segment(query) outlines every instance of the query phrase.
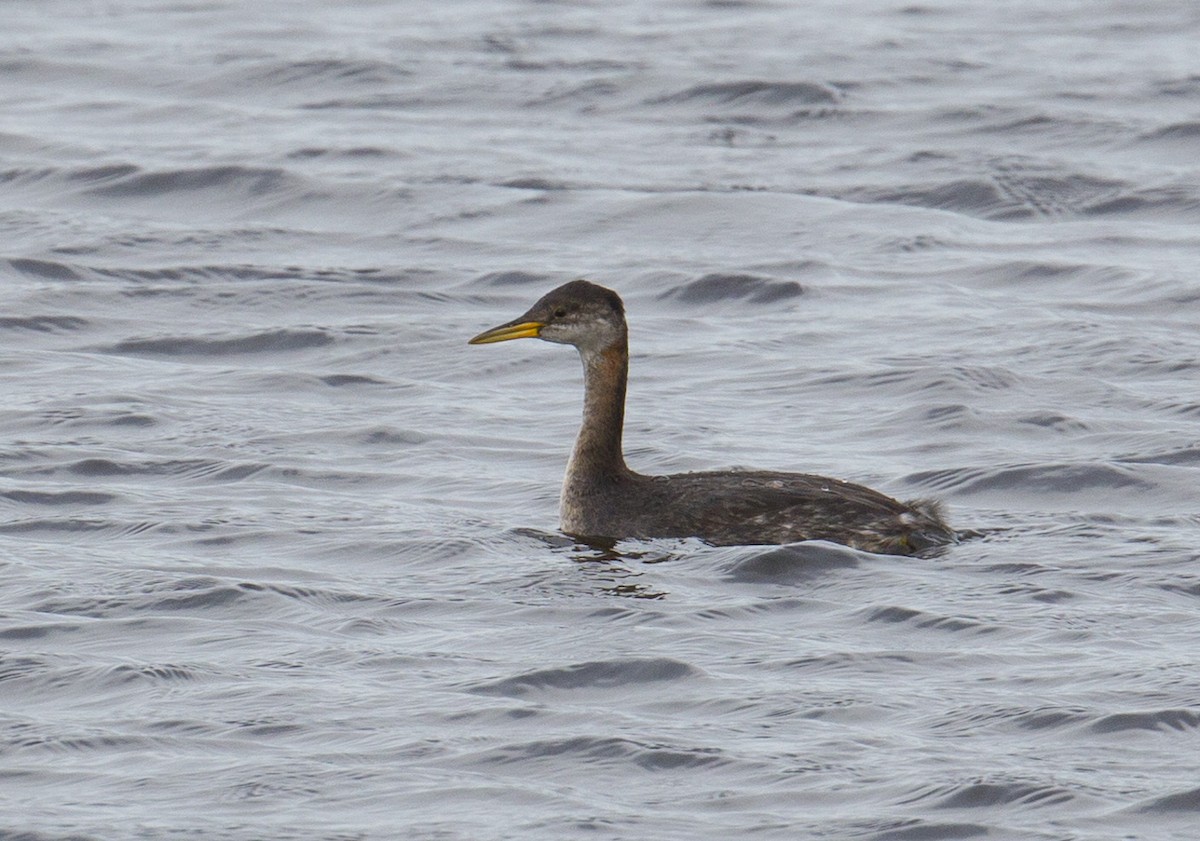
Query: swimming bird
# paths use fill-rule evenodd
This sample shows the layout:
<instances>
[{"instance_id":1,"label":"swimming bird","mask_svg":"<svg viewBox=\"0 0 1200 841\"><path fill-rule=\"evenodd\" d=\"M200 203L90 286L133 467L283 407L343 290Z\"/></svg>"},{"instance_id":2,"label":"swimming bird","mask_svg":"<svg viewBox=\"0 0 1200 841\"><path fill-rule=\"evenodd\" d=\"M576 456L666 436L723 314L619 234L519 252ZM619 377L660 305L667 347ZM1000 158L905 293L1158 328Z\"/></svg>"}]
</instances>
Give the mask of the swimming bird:
<instances>
[{"instance_id":1,"label":"swimming bird","mask_svg":"<svg viewBox=\"0 0 1200 841\"><path fill-rule=\"evenodd\" d=\"M629 469L624 459L622 439L628 370L628 329L623 302L616 292L582 279L571 281L546 294L521 316L470 338L469 344L485 344L529 337L576 347L583 362L585 391L582 423L566 471L561 496L560 515L562 532L587 540L604 541L627 538L697 537L713 545L780 544L806 540L825 540L876 553L908 555L955 541L955 532L945 523L939 503L929 500L901 502L863 486L816 475L773 471L735 470L646 476Z\"/></svg>"}]
</instances>

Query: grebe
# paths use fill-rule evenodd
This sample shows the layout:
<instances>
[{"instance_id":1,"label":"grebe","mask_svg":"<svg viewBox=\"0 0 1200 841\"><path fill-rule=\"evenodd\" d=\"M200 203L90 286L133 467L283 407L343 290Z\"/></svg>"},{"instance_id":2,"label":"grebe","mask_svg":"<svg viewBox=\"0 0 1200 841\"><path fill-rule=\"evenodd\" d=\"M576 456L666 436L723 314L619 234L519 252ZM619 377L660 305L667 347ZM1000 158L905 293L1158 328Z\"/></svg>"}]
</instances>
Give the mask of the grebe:
<instances>
[{"instance_id":1,"label":"grebe","mask_svg":"<svg viewBox=\"0 0 1200 841\"><path fill-rule=\"evenodd\" d=\"M783 472L738 470L651 476L629 470L623 457L622 438L628 367L627 326L623 304L616 292L584 280L575 280L549 292L520 317L475 336L469 344L484 344L530 337L577 347L582 359L586 381L582 424L566 472L561 497L561 528L565 533L585 539L606 540L629 538L696 537L715 545L780 544L806 540L825 540L876 553L908 555L956 541L955 532L944 522L939 504L929 500L901 502L862 486L822 476Z\"/></svg>"}]
</instances>

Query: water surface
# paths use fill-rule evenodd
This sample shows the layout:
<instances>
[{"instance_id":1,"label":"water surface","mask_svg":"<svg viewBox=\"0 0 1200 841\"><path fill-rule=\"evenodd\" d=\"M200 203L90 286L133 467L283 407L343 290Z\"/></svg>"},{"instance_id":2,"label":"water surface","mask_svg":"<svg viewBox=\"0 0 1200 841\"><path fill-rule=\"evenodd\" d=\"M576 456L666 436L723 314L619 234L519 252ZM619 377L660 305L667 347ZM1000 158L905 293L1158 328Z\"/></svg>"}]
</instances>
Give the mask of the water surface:
<instances>
[{"instance_id":1,"label":"water surface","mask_svg":"<svg viewBox=\"0 0 1200 841\"><path fill-rule=\"evenodd\" d=\"M0 384L0 434L0 835L43 841L122 838L289 839L491 838L1192 839L1200 804L1200 571L1200 331L1200 56L1200 13L1186 2L1008 3L535 2L7 4L0 39ZM555 284L582 275L620 290L632 318L627 459L646 473L743 465L829 473L903 496L941 496L956 524L984 534L934 558L902 560L822 545L712 548L696 541L625 542L603 552L557 534L557 490L581 406L579 362L568 349L530 342L470 349L465 339L520 312Z\"/></svg>"}]
</instances>

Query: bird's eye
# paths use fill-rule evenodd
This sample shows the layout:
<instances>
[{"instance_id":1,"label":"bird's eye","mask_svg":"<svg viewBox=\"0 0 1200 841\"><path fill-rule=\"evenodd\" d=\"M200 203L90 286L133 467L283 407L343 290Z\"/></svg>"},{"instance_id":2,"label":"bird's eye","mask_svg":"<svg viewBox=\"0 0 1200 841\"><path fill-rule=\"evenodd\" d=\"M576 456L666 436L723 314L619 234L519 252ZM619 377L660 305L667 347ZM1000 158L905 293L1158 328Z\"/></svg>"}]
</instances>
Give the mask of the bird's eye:
<instances>
[{"instance_id":1,"label":"bird's eye","mask_svg":"<svg viewBox=\"0 0 1200 841\"><path fill-rule=\"evenodd\" d=\"M566 309L562 307L558 307L554 312L554 316L557 318L564 318L567 313Z\"/></svg>"}]
</instances>

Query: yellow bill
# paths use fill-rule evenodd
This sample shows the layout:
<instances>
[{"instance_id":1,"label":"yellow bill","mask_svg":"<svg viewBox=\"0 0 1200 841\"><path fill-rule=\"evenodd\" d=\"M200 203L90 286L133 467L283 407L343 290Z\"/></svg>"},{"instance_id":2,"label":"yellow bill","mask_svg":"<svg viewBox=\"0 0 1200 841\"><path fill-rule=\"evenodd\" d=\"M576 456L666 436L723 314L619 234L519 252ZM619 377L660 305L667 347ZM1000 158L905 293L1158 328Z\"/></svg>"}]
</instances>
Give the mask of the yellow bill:
<instances>
[{"instance_id":1,"label":"yellow bill","mask_svg":"<svg viewBox=\"0 0 1200 841\"><path fill-rule=\"evenodd\" d=\"M535 321L520 321L502 325L485 331L469 340L469 344L485 344L523 338L538 338L544 323Z\"/></svg>"}]
</instances>

